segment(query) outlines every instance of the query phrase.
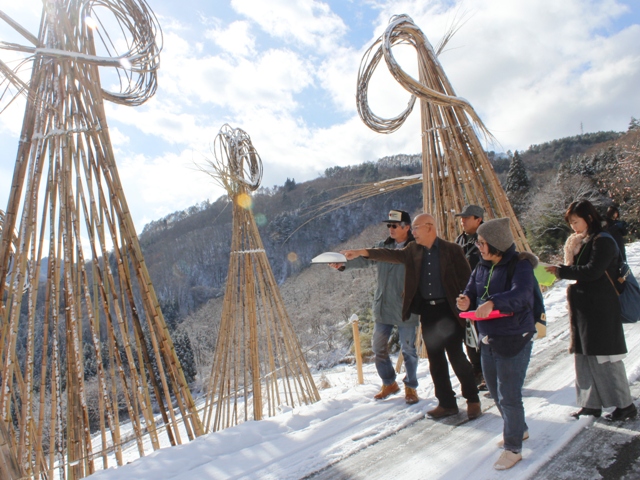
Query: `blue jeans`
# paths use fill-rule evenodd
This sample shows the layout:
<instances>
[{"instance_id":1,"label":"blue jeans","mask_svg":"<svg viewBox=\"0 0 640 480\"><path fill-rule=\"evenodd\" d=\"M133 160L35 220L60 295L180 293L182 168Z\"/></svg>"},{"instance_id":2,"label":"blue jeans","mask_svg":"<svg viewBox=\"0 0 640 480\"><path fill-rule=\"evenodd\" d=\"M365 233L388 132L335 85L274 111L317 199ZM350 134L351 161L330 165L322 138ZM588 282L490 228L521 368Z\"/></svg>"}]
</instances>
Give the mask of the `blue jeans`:
<instances>
[{"instance_id":1,"label":"blue jeans","mask_svg":"<svg viewBox=\"0 0 640 480\"><path fill-rule=\"evenodd\" d=\"M504 449L519 453L522 449L523 433L528 430L525 420L525 414L522 399L522 390L532 350L532 342L528 342L520 352L512 357L505 357L498 354L488 345L481 343L481 356L482 368L487 386L500 412L504 422L503 433Z\"/></svg>"},{"instance_id":2,"label":"blue jeans","mask_svg":"<svg viewBox=\"0 0 640 480\"><path fill-rule=\"evenodd\" d=\"M375 357L375 365L378 373L384 385L392 385L396 380L396 372L389 356L388 343L394 326L375 322L372 340L372 347ZM399 340L404 359L406 374L404 380L405 386L416 389L418 385L417 376L417 371L418 357L415 346L417 326L406 326L398 325Z\"/></svg>"}]
</instances>

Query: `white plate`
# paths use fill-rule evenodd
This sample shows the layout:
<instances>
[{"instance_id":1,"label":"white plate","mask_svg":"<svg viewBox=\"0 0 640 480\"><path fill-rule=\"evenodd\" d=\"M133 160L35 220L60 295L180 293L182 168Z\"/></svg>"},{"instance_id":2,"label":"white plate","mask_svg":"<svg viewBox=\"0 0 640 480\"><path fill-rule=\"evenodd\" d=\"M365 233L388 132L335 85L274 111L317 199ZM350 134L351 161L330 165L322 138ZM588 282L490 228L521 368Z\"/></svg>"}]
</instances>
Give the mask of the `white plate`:
<instances>
[{"instance_id":1,"label":"white plate","mask_svg":"<svg viewBox=\"0 0 640 480\"><path fill-rule=\"evenodd\" d=\"M317 263L321 264L332 263L346 263L347 259L343 254L335 252L325 252L315 257L311 261L311 263Z\"/></svg>"}]
</instances>

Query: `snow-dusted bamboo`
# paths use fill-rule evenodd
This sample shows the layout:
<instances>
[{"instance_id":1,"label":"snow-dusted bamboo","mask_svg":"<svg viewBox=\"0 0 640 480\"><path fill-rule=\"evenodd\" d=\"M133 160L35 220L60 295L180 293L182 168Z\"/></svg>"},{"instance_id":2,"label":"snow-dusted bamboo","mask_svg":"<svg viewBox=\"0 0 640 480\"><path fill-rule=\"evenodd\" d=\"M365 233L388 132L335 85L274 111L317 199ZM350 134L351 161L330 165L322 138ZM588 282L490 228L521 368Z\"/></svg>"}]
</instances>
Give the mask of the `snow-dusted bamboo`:
<instances>
[{"instance_id":1,"label":"snow-dusted bamboo","mask_svg":"<svg viewBox=\"0 0 640 480\"><path fill-rule=\"evenodd\" d=\"M214 142L213 157L202 170L213 177L228 193L233 205L233 229L230 260L222 314L203 418L206 430L220 430L251 419L256 420L275 415L279 406L307 404L319 400L319 395L305 360L268 261L250 205L250 193L259 187L262 174L262 163L246 132L224 125Z\"/></svg>"},{"instance_id":2,"label":"snow-dusted bamboo","mask_svg":"<svg viewBox=\"0 0 640 480\"><path fill-rule=\"evenodd\" d=\"M104 99L126 105L139 105L155 94L161 35L155 17L144 0L108 0L94 3L81 0L43 0L43 15L39 35L32 35L1 11L0 17L34 45L24 46L0 42L0 48L32 54L32 75L28 85L3 64L0 73L20 93L26 93L27 104L9 199L3 221L0 248L0 298L7 301L0 306L0 434L0 449L8 450L20 472L1 477L11 479L26 475L36 478L80 478L109 465L112 454L117 465L123 464L122 442L136 441L140 457L148 453L144 436L148 435L152 449L161 448L160 431L164 431L170 444L181 443L181 428L191 439L204 432L151 283L117 171L104 110ZM121 91L110 92L101 88L98 66L118 69ZM121 29L109 32L100 20L100 11L112 14ZM97 405L89 405L88 386L90 377L97 378ZM17 351L20 330L26 332L24 365L18 361ZM120 422L131 422L131 437L123 439ZM156 403L165 428L157 428L152 402ZM86 372L85 350L95 362L95 372ZM109 57L97 55L94 41L102 41ZM96 407L99 420L90 423L91 407ZM112 32L123 38L111 39Z\"/></svg>"}]
</instances>

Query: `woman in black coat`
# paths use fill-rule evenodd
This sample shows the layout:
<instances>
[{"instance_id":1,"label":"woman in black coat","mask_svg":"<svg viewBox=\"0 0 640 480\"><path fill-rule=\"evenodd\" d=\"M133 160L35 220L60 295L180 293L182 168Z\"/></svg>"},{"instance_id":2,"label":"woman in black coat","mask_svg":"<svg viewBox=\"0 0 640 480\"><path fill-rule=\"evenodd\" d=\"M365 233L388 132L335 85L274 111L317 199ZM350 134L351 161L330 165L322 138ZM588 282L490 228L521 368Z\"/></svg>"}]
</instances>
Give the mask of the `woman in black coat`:
<instances>
[{"instance_id":1,"label":"woman in black coat","mask_svg":"<svg viewBox=\"0 0 640 480\"><path fill-rule=\"evenodd\" d=\"M631 398L626 372L622 359L627 352L617 291L609 278L616 279L620 262L618 248L611 236L602 233L602 219L589 201L583 200L571 204L565 214L565 219L575 233L568 238L565 247L565 265L547 267L548 271L563 279L577 280L566 289L570 313L571 341L570 352L575 354L577 404L582 408L571 415L577 418L584 414L600 417L603 407L617 407L614 411L605 417L610 420L622 420L636 416L637 410Z\"/></svg>"}]
</instances>

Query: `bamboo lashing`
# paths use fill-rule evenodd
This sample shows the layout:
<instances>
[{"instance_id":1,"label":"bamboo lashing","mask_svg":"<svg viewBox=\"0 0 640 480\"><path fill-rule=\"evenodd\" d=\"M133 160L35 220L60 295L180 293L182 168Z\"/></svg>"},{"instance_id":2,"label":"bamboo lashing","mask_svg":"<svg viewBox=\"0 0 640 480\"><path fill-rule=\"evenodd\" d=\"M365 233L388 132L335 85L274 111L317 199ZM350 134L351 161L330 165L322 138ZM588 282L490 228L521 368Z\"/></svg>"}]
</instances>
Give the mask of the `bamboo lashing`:
<instances>
[{"instance_id":1,"label":"bamboo lashing","mask_svg":"<svg viewBox=\"0 0 640 480\"><path fill-rule=\"evenodd\" d=\"M0 48L28 53L33 67L28 85L2 67L0 74L28 99L0 244L0 299L6 300L0 311L0 420L9 438L5 439L21 475L36 478L77 479L125 461L121 424L130 423L130 439L140 457L164 445L174 445L203 434L203 428L169 333L147 270L117 170L104 109L104 99L129 106L141 105L155 93L161 35L155 16L144 0L45 0L39 33L34 36L1 11L0 16L33 45L24 46L0 42ZM101 88L99 66L115 69L121 90L113 92ZM97 385L97 405L89 405L88 382ZM85 352L95 361L95 373L85 372ZM90 421L90 408L97 408L98 420ZM115 20L119 28L114 33L105 28ZM17 347L24 349L24 361L18 361ZM26 334L26 340L18 344L18 332ZM107 55L96 55L96 43Z\"/></svg>"},{"instance_id":2,"label":"bamboo lashing","mask_svg":"<svg viewBox=\"0 0 640 480\"><path fill-rule=\"evenodd\" d=\"M383 35L365 52L359 69L357 89L357 108L363 122L373 130L380 133L392 133L400 127L413 110L416 98L420 99L422 150L423 210L435 215L439 235L452 241L456 236L457 226L455 215L466 204L482 205L486 213L485 219L509 217L516 244L519 250L531 251L524 233L478 138L476 131L487 137L491 135L469 102L457 96L437 57L446 43L446 40L436 52L424 34L407 15L393 16ZM383 57L393 77L411 94L407 107L395 118L385 119L373 114L368 103L368 82ZM407 44L416 48L419 78L415 79L403 70L393 56L393 47L400 44ZM374 190L370 188L362 192L363 198Z\"/></svg>"},{"instance_id":3,"label":"bamboo lashing","mask_svg":"<svg viewBox=\"0 0 640 480\"><path fill-rule=\"evenodd\" d=\"M230 259L222 314L203 416L205 430L217 431L250 420L256 420L275 415L280 405L294 406L316 402L320 397L304 357L270 266L251 208L250 193L259 187L262 175L262 162L247 132L224 125L214 140L213 159L208 159L206 167L199 167L226 190L233 206L233 227Z\"/></svg>"}]
</instances>

